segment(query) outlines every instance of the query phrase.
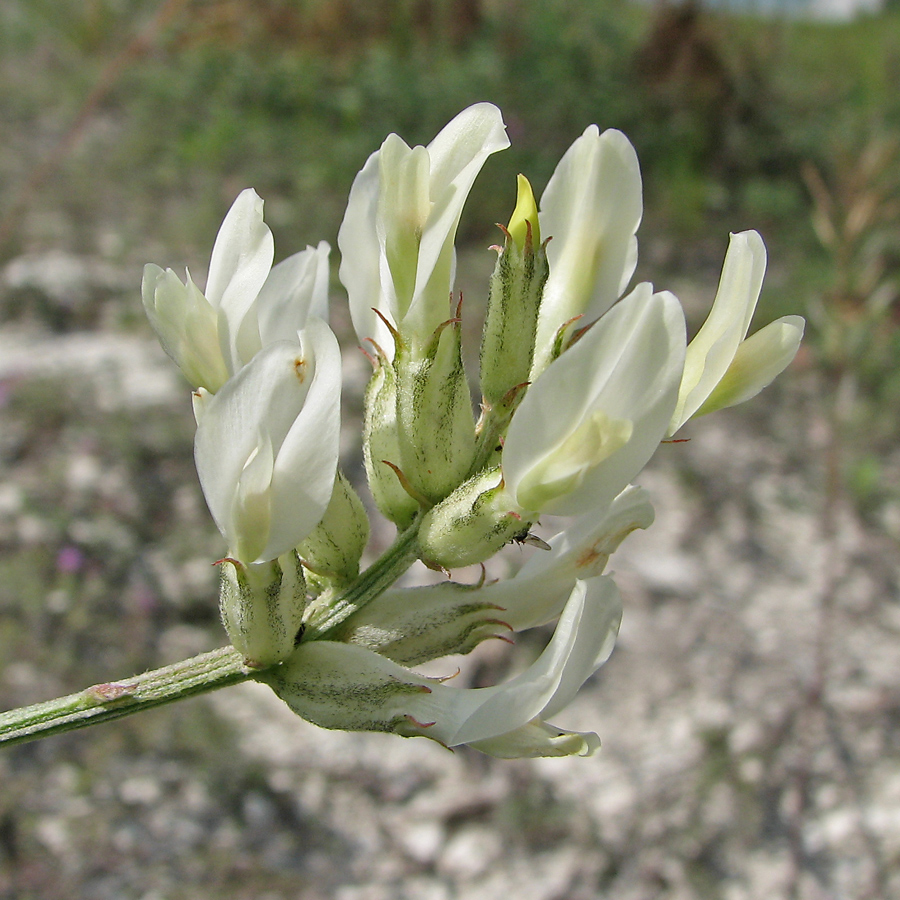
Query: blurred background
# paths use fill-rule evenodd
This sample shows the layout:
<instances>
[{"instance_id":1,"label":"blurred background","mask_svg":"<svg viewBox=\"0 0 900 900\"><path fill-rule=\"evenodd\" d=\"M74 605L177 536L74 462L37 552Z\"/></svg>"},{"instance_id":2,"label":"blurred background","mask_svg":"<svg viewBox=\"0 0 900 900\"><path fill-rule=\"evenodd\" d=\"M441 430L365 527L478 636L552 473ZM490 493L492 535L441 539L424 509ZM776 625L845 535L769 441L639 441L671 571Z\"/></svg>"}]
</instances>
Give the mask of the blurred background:
<instances>
[{"instance_id":1,"label":"blurred background","mask_svg":"<svg viewBox=\"0 0 900 900\"><path fill-rule=\"evenodd\" d=\"M644 4L622 0L79 0L0 0L0 709L37 701L223 645L212 562L223 551L193 474L189 393L144 323L138 290L144 262L189 269L201 285L217 227L238 191L252 185L263 196L279 259L337 232L352 177L390 130L424 144L465 105L487 99L502 107L513 147L489 160L471 195L460 230L460 272L474 344L498 223L509 220L519 170L541 191L561 154L589 123L622 129L636 145L645 180L638 277L676 291L696 328L712 299L729 231L761 230L771 259L758 322L791 312L808 316L807 338L794 366L758 400L686 428L690 443L663 446L643 478L659 510L653 529L629 539L613 562L627 605L618 649L558 724L599 732L605 746L594 759L501 762L421 741L323 732L295 718L264 689L250 685L0 754L0 898L449 900L509 895L528 900L615 898L887 898L900 895L900 564L900 487L897 277L900 266L900 6L829 2ZM346 351L345 467L359 476L358 421L367 368L352 339L336 276L332 314ZM546 632L479 649L463 677L469 685L491 683L526 665L547 639ZM501 567L517 567L532 548L510 547Z\"/></svg>"}]
</instances>

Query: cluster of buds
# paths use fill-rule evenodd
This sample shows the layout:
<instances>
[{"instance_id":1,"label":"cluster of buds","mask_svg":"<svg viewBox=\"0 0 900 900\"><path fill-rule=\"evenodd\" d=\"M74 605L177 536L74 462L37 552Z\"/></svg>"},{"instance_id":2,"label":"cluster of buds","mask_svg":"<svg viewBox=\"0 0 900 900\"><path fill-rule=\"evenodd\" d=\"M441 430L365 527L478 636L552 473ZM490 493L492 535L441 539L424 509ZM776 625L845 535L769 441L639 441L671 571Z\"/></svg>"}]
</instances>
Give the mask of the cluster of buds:
<instances>
[{"instance_id":1,"label":"cluster of buds","mask_svg":"<svg viewBox=\"0 0 900 900\"><path fill-rule=\"evenodd\" d=\"M564 731L548 723L611 653L622 614L618 591L604 570L611 553L632 530L649 526L654 515L645 491L630 484L659 446L690 418L751 398L789 364L799 346L804 321L789 315L746 338L765 269L765 247L755 231L732 235L711 314L690 344L677 297L643 282L626 294L636 265L643 190L635 151L622 133L590 126L564 155L538 203L523 175L491 279L480 356L481 415L476 419L461 349L461 301L453 295L456 232L465 199L488 156L509 146L500 111L483 102L463 111L426 147L411 147L392 134L355 178L338 241L353 325L375 368L366 392L363 431L365 468L374 505L399 529L394 545L360 574L370 524L363 504L338 467L341 374L338 344L327 324L329 246L311 247L272 268L273 244L256 193L244 190L226 217L213 248L206 292L153 265L145 269L143 295L148 315L164 347L194 387L197 470L210 510L229 547L222 568L221 614L233 645L296 713L322 727L427 736L449 747L466 744L499 757L589 754L600 744L595 735ZM496 687L465 689L420 675L410 668L446 655L469 652L483 640L557 621L551 642L530 669ZM512 579L491 583L396 587L394 582L417 560L443 571L483 562L542 517L565 516L558 532Z\"/></svg>"}]
</instances>

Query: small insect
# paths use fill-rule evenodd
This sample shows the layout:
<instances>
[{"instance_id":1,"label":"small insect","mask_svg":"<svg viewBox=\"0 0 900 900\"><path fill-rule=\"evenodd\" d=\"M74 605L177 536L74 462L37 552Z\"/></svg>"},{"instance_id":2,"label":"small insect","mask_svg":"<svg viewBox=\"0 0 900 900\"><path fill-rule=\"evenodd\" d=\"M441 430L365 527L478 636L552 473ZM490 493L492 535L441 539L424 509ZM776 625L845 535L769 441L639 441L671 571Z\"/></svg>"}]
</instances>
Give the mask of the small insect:
<instances>
[{"instance_id":1,"label":"small insect","mask_svg":"<svg viewBox=\"0 0 900 900\"><path fill-rule=\"evenodd\" d=\"M518 544L534 546L544 550L552 550L551 546L541 538L529 532L527 527L513 537L509 540Z\"/></svg>"}]
</instances>

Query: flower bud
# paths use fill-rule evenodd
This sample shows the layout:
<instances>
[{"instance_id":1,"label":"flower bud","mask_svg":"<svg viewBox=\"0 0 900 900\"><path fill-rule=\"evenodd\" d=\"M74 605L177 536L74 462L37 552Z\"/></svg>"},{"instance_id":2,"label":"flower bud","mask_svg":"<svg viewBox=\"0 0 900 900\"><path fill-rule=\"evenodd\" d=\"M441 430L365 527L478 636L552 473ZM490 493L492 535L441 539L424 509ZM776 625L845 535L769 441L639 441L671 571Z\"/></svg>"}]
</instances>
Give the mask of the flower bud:
<instances>
[{"instance_id":1,"label":"flower bud","mask_svg":"<svg viewBox=\"0 0 900 900\"><path fill-rule=\"evenodd\" d=\"M221 560L220 610L223 623L235 648L246 658L248 666L265 667L283 661L293 652L306 606L306 586L300 559L295 551L291 551L271 561L247 565L233 558Z\"/></svg>"},{"instance_id":2,"label":"flower bud","mask_svg":"<svg viewBox=\"0 0 900 900\"><path fill-rule=\"evenodd\" d=\"M401 470L411 487L429 503L439 503L468 476L475 457L475 427L470 393L461 355L461 327L458 319L451 319L439 326L421 355L412 351L404 342L398 342L394 364L397 380L397 412Z\"/></svg>"},{"instance_id":3,"label":"flower bud","mask_svg":"<svg viewBox=\"0 0 900 900\"><path fill-rule=\"evenodd\" d=\"M296 714L322 728L358 731L393 732L407 736L419 734L423 725L412 718L413 698L431 692L426 678L403 668L361 647L329 641L309 641L300 644L285 663L260 675L259 680L266 682Z\"/></svg>"},{"instance_id":4,"label":"flower bud","mask_svg":"<svg viewBox=\"0 0 900 900\"><path fill-rule=\"evenodd\" d=\"M448 569L475 564L486 560L514 537L528 528L529 521L522 518L525 513L506 490L498 467L478 474L461 485L443 501L431 509L423 518L419 532L419 543L422 559L428 563Z\"/></svg>"},{"instance_id":5,"label":"flower bud","mask_svg":"<svg viewBox=\"0 0 900 900\"><path fill-rule=\"evenodd\" d=\"M481 348L481 387L485 403L494 406L514 387L528 381L531 368L542 292L549 273L546 249L540 242L540 231L536 206L530 185L524 176L519 175L517 205L510 222L503 247L500 251L491 281Z\"/></svg>"},{"instance_id":6,"label":"flower bud","mask_svg":"<svg viewBox=\"0 0 900 900\"><path fill-rule=\"evenodd\" d=\"M374 374L366 387L363 438L364 462L370 489L375 502L382 514L402 530L408 527L419 508L419 504L405 489L392 465L399 468L401 460L397 426L397 394L396 377L392 364L379 353Z\"/></svg>"},{"instance_id":7,"label":"flower bud","mask_svg":"<svg viewBox=\"0 0 900 900\"><path fill-rule=\"evenodd\" d=\"M482 586L446 582L439 584L406 589L393 588L380 595L344 621L333 633L334 640L362 646L403 666L416 666L443 656L468 653L484 640L503 636L511 631L502 607L488 599Z\"/></svg>"},{"instance_id":8,"label":"flower bud","mask_svg":"<svg viewBox=\"0 0 900 900\"><path fill-rule=\"evenodd\" d=\"M342 585L348 583L359 574L359 562L369 536L369 523L362 501L342 473L338 472L329 504L321 521L299 545L297 550L311 574L310 581L322 580Z\"/></svg>"}]
</instances>

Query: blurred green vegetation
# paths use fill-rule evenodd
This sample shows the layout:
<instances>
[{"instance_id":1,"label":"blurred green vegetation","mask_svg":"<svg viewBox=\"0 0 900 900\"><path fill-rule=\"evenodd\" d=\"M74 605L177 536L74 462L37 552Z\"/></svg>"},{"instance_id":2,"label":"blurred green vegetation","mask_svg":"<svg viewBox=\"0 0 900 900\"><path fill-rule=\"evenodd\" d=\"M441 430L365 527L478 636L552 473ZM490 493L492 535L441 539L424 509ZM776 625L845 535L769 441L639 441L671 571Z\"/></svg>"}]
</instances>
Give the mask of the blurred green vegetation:
<instances>
[{"instance_id":1,"label":"blurred green vegetation","mask_svg":"<svg viewBox=\"0 0 900 900\"><path fill-rule=\"evenodd\" d=\"M5 305L2 320L38 318L51 333L90 327L138 328L140 263L204 266L221 217L241 188L253 185L265 199L280 258L324 237L333 244L353 176L389 131L425 143L461 108L488 99L502 108L513 147L489 160L468 204L461 231L462 241L484 248L513 208L516 172L527 172L539 193L564 150L589 122L622 129L637 147L645 178L646 221L641 231L642 275L686 281L710 302L729 231L757 227L765 236L771 259L760 320L798 311L810 317L810 333L794 372L767 392L768 403L735 412L796 443L797 467L806 477L847 493L871 524L899 502L896 407L900 399L900 334L893 289L900 263L897 205L900 179L900 8L840 25L605 0L5 0L0 6L0 224L7 226L0 264L22 253L62 249L135 267L133 296L92 297L89 312ZM7 705L29 702L222 644L211 561L222 548L192 472L190 409L104 407L87 387L61 379L0 383L0 461L5 467L0 507L0 659L22 661L0 678ZM270 836L240 805L248 792L270 801L287 833L301 835L314 853L338 840L288 808L245 763L234 763L233 740L208 706L196 701L95 731L12 752L0 804L0 896L102 896L89 886L83 893L34 836L37 822L59 792L39 772L75 764L98 816L73 832L77 858L116 857L144 872L179 871L180 857L149 859L154 844L139 830L141 853L121 853L109 822L147 821L114 797L117 783L163 764L177 767L163 787L172 794L199 781L219 805L199 812L234 829L239 850L205 849L212 862L165 896L195 896L198 881L225 899L281 889L257 858ZM574 812L546 783L534 779L487 816L508 840L536 850L566 839ZM746 834L769 828L721 734L707 736L701 794L723 785L734 793ZM711 497L709 522L730 489L699 467L684 474ZM709 893L710 870L702 853L692 874L697 892ZM828 436L811 439L818 417L828 421ZM23 881L4 885L2 872L19 868ZM787 427L771 412L786 397ZM196 759L199 773L190 777L177 766Z\"/></svg>"},{"instance_id":2,"label":"blurred green vegetation","mask_svg":"<svg viewBox=\"0 0 900 900\"><path fill-rule=\"evenodd\" d=\"M186 0L155 4L100 0L61 5L51 0L8 0L2 14L0 113L7 144L2 174L10 195L67 129L91 90L102 85L102 95L81 135L52 177L30 197L29 210L52 203L80 223L103 223L129 245L173 238L188 249L205 248L226 204L244 186L253 185L268 201L283 253L336 232L351 179L362 163L391 130L414 142L425 142L462 107L477 100L492 100L503 109L514 146L491 162L470 202L463 236L480 239L514 202L514 173L524 171L542 187L563 150L591 122L624 130L635 144L645 173L649 226L684 241L752 225L808 254L813 239L808 223L809 199L798 172L804 160L826 167L834 154L871 133L900 127L900 11L838 25L706 12L692 5L650 7L619 0L404 0ZM25 223L15 240L40 239L40 226ZM154 28L153 14L168 7L170 17ZM97 237L87 227L75 239L88 244Z\"/></svg>"},{"instance_id":3,"label":"blurred green vegetation","mask_svg":"<svg viewBox=\"0 0 900 900\"><path fill-rule=\"evenodd\" d=\"M60 247L137 266L146 260L203 267L222 214L242 187L253 185L265 199L280 258L323 237L333 244L350 184L358 168L391 130L412 142L426 142L459 110L477 100L492 100L503 109L513 147L489 160L472 193L460 231L462 241L485 247L513 206L515 173L525 171L540 192L562 153L589 122L622 129L635 144L644 171L646 210L639 277L690 279L711 299L728 232L757 227L765 236L772 262L759 319L801 311L811 322L803 358L820 376L819 395L835 397L832 425L851 452L836 465L864 506L876 505L888 479L880 471L880 449L894 444L897 424L882 412L900 400L895 282L900 261L897 194L900 177L900 8L838 24L706 10L693 3L648 6L621 0L170 0L156 2L8 0L0 8L0 183L0 261L24 252Z\"/></svg>"},{"instance_id":4,"label":"blurred green vegetation","mask_svg":"<svg viewBox=\"0 0 900 900\"><path fill-rule=\"evenodd\" d=\"M897 426L878 411L900 399L899 338L894 300L900 245L896 206L900 171L900 7L840 24L707 10L695 3L644 5L624 0L164 0L156 2L9 0L0 8L0 184L0 260L54 246L137 266L147 260L202 269L223 212L242 188L252 185L265 198L280 258L324 237L333 244L350 185L361 164L391 130L413 143L426 142L458 111L474 101L491 100L502 108L513 147L489 160L473 191L461 225L460 240L482 248L494 240L494 222L507 220L514 198L515 173L524 171L540 192L566 147L590 123L622 129L635 145L644 171L646 212L638 277L692 280L710 300L729 231L757 227L766 238L771 262L759 320L799 311L811 319L804 357L822 377L819 394L852 395L852 408L838 415L843 444L865 433L864 466L853 451L840 465L853 492L868 506L883 492L886 478L878 476L879 448L894 443ZM822 221L830 216L834 239L822 234ZM864 162L880 146L877 167Z\"/></svg>"}]
</instances>

